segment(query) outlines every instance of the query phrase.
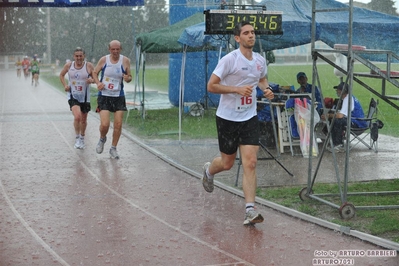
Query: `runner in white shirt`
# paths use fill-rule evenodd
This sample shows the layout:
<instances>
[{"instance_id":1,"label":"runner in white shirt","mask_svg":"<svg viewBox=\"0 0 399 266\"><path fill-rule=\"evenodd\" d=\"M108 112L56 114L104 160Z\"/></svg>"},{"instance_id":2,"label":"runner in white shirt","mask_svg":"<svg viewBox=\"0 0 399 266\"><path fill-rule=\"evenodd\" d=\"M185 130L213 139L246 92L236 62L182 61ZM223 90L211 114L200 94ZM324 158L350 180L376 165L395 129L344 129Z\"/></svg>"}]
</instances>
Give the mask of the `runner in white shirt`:
<instances>
[{"instance_id":1,"label":"runner in white shirt","mask_svg":"<svg viewBox=\"0 0 399 266\"><path fill-rule=\"evenodd\" d=\"M272 99L274 96L266 78L267 72L266 60L257 53L253 52L253 48L255 43L255 32L253 27L249 22L245 21L238 24L234 31L234 37L236 42L240 45L238 49L233 51L222 58L216 67L208 82L207 88L209 92L214 93L221 94L221 97L216 115L216 119L218 134L219 148L221 156L214 159L204 165L203 186L207 192L212 192L214 188L213 181L214 175L220 172L231 169L236 159L236 154L239 147L243 168L243 189L246 205L246 212L244 225L248 225L263 222L263 216L254 210L256 190L256 171L257 155L259 147L259 128L256 110L256 86L262 89L266 98Z\"/></svg>"},{"instance_id":2,"label":"runner in white shirt","mask_svg":"<svg viewBox=\"0 0 399 266\"><path fill-rule=\"evenodd\" d=\"M87 119L88 113L91 109L90 100L90 83L94 83L94 79L91 77L93 69L93 64L85 61L85 53L83 49L78 46L74 51L73 58L74 56L74 62L69 61L65 64L59 75L60 80L63 85L65 90L67 93L68 102L74 118L74 127L76 135L74 148L79 149L84 149L85 145L84 138L87 125ZM68 84L66 81L64 76L68 73Z\"/></svg>"},{"instance_id":3,"label":"runner in white shirt","mask_svg":"<svg viewBox=\"0 0 399 266\"><path fill-rule=\"evenodd\" d=\"M101 122L100 127L100 139L95 150L99 155L103 152L105 141L106 143L107 138L106 136L108 132L110 124L110 112L114 113L113 133L112 144L110 150L110 157L114 159L120 159L116 149L121 134L124 110L127 112L125 96L123 88L123 81L127 82L131 82L132 78L130 70L130 59L120 54L122 47L120 41L114 40L109 43L109 50L110 54L102 57L99 61L93 72L93 77L97 85L98 93L98 97L97 101L98 105L97 110L100 114L100 118Z\"/></svg>"}]
</instances>

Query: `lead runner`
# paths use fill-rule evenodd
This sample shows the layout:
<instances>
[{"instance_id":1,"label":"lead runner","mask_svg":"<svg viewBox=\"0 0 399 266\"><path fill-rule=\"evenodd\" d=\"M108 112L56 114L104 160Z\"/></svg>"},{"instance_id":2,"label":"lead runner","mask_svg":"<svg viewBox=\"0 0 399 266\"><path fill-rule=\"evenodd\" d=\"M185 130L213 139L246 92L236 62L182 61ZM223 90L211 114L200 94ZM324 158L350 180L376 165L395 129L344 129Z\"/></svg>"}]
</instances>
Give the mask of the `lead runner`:
<instances>
[{"instance_id":1,"label":"lead runner","mask_svg":"<svg viewBox=\"0 0 399 266\"><path fill-rule=\"evenodd\" d=\"M257 155L259 148L259 128L256 107L256 87L258 86L263 92L265 98L272 99L274 96L266 78L267 72L266 60L259 54L252 51L255 44L255 32L253 27L248 21L244 21L236 25L234 32L235 41L239 44L239 48L229 53L221 59L212 74L208 82L207 88L209 92L214 93L221 94L220 102L216 114L216 119L220 156L205 164L203 170L203 177L202 181L204 189L208 192L212 192L214 188L213 180L215 174L232 168L236 159L237 150L239 149L243 167L243 179L242 183L246 206L245 207L245 216L244 225L250 225L263 222L264 218L255 209L255 199L257 183L256 171Z\"/></svg>"}]
</instances>

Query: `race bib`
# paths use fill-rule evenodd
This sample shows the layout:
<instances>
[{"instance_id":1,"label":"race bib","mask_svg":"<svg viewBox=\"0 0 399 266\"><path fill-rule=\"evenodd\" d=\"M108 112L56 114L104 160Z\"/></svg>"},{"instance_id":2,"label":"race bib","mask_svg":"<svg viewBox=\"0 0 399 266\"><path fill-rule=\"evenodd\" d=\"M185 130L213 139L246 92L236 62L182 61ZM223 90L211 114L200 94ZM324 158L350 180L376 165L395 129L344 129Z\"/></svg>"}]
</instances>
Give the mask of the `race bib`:
<instances>
[{"instance_id":1,"label":"race bib","mask_svg":"<svg viewBox=\"0 0 399 266\"><path fill-rule=\"evenodd\" d=\"M115 79L107 77L105 77L103 83L105 84L105 88L108 90L114 91L112 90L118 90L119 88L119 81L120 81L119 79Z\"/></svg>"},{"instance_id":2,"label":"race bib","mask_svg":"<svg viewBox=\"0 0 399 266\"><path fill-rule=\"evenodd\" d=\"M72 86L72 90L75 92L79 93L83 93L83 88L84 90L86 83L85 85L85 81L73 81L71 85Z\"/></svg>"},{"instance_id":3,"label":"race bib","mask_svg":"<svg viewBox=\"0 0 399 266\"><path fill-rule=\"evenodd\" d=\"M114 95L119 95L120 89L120 79L116 79L108 77L104 77L103 81L102 81L105 85L105 89L106 91L102 94L105 95L111 96Z\"/></svg>"},{"instance_id":4,"label":"race bib","mask_svg":"<svg viewBox=\"0 0 399 266\"><path fill-rule=\"evenodd\" d=\"M247 97L241 96L243 97L236 98L236 105L235 110L238 112L242 112L247 110L251 108L254 102L252 96L245 96Z\"/></svg>"}]
</instances>

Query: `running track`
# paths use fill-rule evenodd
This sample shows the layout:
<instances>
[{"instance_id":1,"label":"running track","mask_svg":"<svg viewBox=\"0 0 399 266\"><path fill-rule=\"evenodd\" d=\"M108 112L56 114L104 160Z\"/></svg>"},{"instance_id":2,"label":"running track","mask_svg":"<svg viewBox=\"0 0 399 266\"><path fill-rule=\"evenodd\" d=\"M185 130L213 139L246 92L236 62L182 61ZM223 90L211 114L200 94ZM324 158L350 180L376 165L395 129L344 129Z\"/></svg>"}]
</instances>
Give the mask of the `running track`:
<instances>
[{"instance_id":1,"label":"running track","mask_svg":"<svg viewBox=\"0 0 399 266\"><path fill-rule=\"evenodd\" d=\"M108 154L111 136L109 132L103 155L96 154L95 148L99 135L98 131L99 121L96 114L89 115L85 150L74 150L73 116L69 111L66 96L43 82L36 88L31 86L29 81L17 78L14 71L2 71L0 78L0 265L217 265L312 265L314 261L316 251L358 250L363 251L383 249L372 244L290 216L260 205L257 209L265 216L265 222L254 227L243 227L243 200L241 196L216 187L212 194L206 193L197 178L169 164L133 141L128 135L122 135L118 148L121 160L110 160ZM355 265L399 265L398 257L364 257L343 256L352 260Z\"/></svg>"}]
</instances>

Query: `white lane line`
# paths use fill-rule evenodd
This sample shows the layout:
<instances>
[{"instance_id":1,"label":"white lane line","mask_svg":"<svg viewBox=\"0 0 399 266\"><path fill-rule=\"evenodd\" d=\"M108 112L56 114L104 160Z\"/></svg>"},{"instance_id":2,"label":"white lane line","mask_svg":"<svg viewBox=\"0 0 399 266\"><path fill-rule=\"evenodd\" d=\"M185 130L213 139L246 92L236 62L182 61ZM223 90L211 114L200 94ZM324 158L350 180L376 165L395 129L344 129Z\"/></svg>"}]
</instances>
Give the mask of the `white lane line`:
<instances>
[{"instance_id":1,"label":"white lane line","mask_svg":"<svg viewBox=\"0 0 399 266\"><path fill-rule=\"evenodd\" d=\"M4 197L9 207L12 211L16 217L26 229L34 238L37 242L39 242L45 250L51 254L54 258L55 259L63 265L68 266L70 265L65 261L41 238L36 233L29 225L25 220L15 208L8 196L0 179L0 185L3 197Z\"/></svg>"},{"instance_id":2,"label":"white lane line","mask_svg":"<svg viewBox=\"0 0 399 266\"><path fill-rule=\"evenodd\" d=\"M237 263L246 265L251 266L256 266L249 262L245 261L238 257L221 249L216 246L210 244L192 235L169 223L150 212L139 206L129 199L120 194L99 178L84 162L80 161L82 166L95 180L101 184L115 195L135 208L141 211L147 215L168 227L197 242L209 248L225 255L237 261ZM72 151L75 149L70 144L66 138L58 128L52 120L51 122L52 124L61 137Z\"/></svg>"},{"instance_id":3,"label":"white lane line","mask_svg":"<svg viewBox=\"0 0 399 266\"><path fill-rule=\"evenodd\" d=\"M26 229L41 246L48 252L53 256L53 258L63 265L68 266L70 265L65 261L37 234L36 233L29 225L26 221L15 208L3 186L1 176L0 177L0 183L1 193L6 201L9 207L16 217ZM2 91L2 105L1 112L0 121L3 120L4 116L4 108L6 99L5 96L5 87L2 82L1 84L0 82L0 88ZM0 122L0 145L1 147L2 132L2 128L3 124L4 123ZM3 76L0 80L4 80Z\"/></svg>"}]
</instances>

